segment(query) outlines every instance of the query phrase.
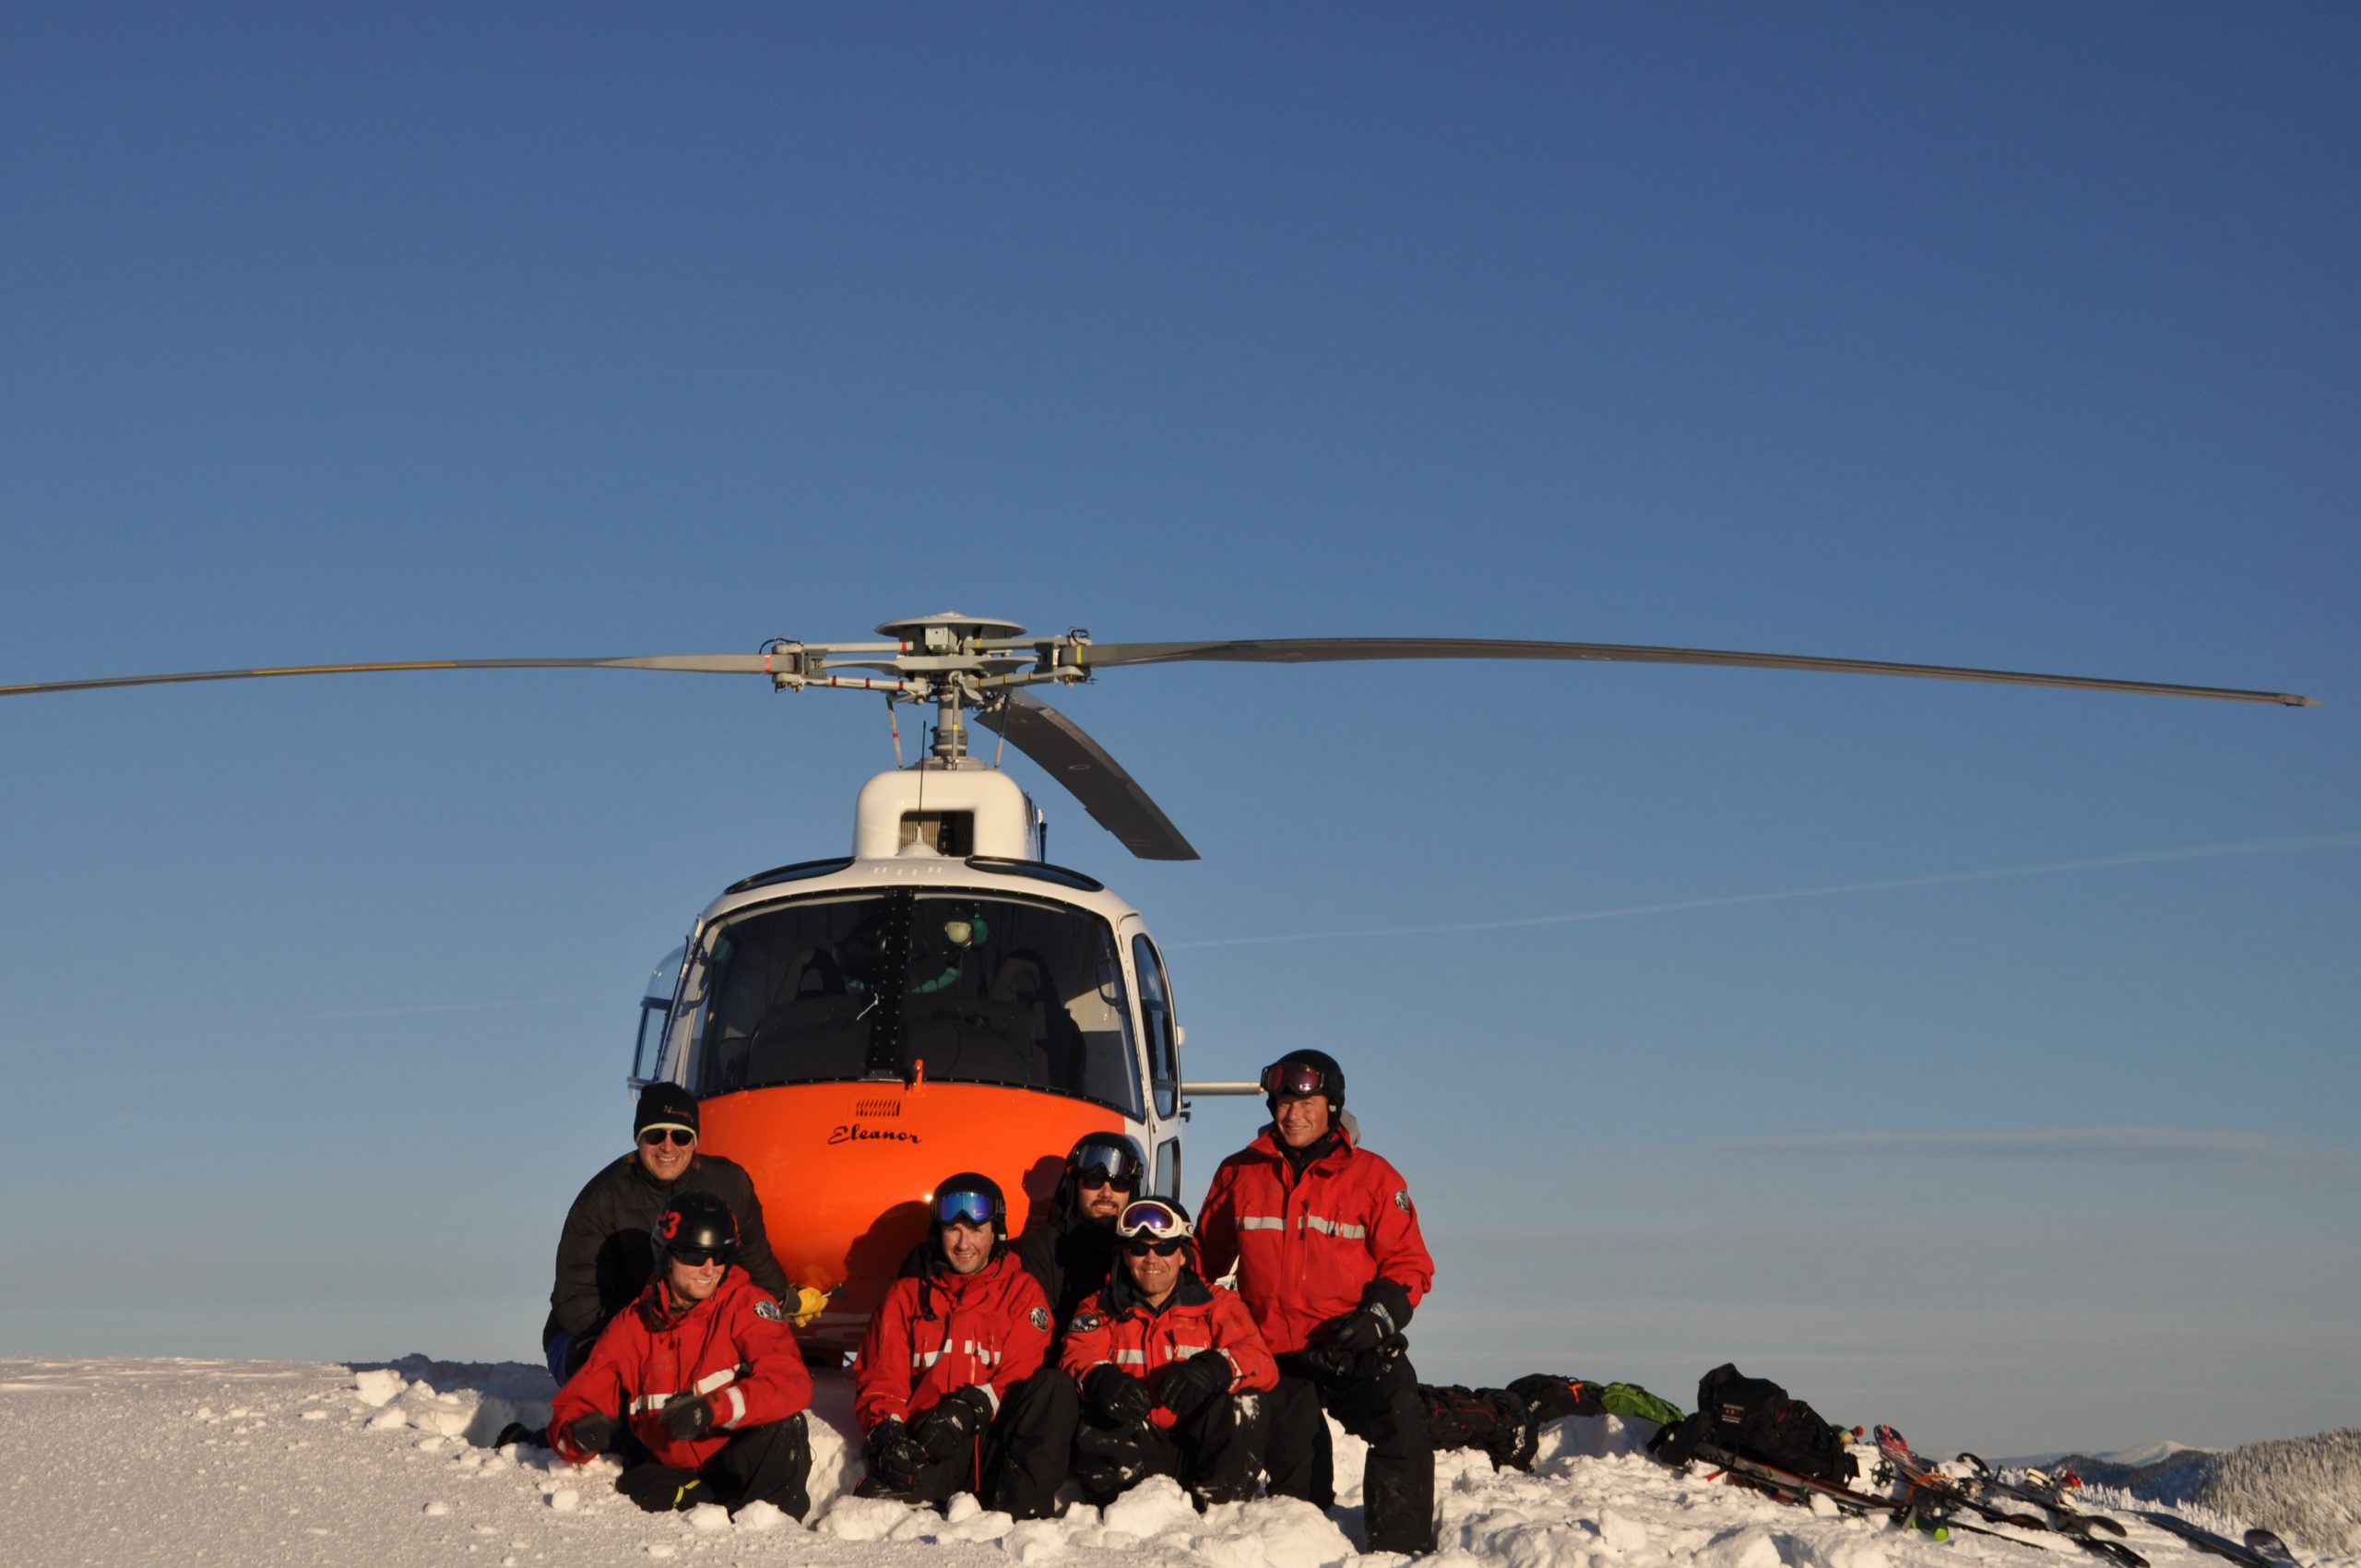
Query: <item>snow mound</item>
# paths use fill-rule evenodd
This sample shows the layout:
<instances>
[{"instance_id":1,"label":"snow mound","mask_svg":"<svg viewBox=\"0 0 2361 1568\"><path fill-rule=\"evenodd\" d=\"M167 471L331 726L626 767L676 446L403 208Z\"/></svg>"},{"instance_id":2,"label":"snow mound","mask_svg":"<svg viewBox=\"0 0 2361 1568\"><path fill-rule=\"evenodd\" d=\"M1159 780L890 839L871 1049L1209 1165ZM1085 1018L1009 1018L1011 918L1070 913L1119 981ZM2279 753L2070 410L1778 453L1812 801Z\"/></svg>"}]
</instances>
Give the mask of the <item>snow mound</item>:
<instances>
[{"instance_id":1,"label":"snow mound","mask_svg":"<svg viewBox=\"0 0 2361 1568\"><path fill-rule=\"evenodd\" d=\"M614 1461L569 1467L543 1449L488 1446L506 1420L542 1420L550 1383L541 1368L434 1362L417 1356L388 1365L0 1360L0 1483L7 1486L6 1562L42 1568L92 1562L139 1568L204 1562L297 1562L326 1568L425 1568L459 1562L512 1568L641 1568L653 1558L726 1568L1401 1568L1404 1559L1360 1553L1359 1444L1337 1435L1339 1505L1328 1512L1286 1498L1218 1505L1200 1515L1171 1480L1154 1479L1101 1510L1077 1505L1058 1520L1018 1522L962 1497L943 1514L848 1495L859 1460L838 1431L850 1402L843 1378L824 1374L813 1408L813 1528L764 1505L651 1516L613 1491ZM2036 1568L2035 1547L2065 1568L2064 1542L1962 1535L1946 1543L1875 1520L1779 1503L1698 1471L1667 1472L1637 1452L1647 1423L1576 1418L1548 1428L1532 1473L1497 1472L1479 1453L1448 1452L1436 1464L1442 1550L1419 1568ZM2159 1568L2222 1568L2219 1562L2125 1510L2130 1543ZM2308 1559L2304 1568L2361 1568L2349 1557Z\"/></svg>"}]
</instances>

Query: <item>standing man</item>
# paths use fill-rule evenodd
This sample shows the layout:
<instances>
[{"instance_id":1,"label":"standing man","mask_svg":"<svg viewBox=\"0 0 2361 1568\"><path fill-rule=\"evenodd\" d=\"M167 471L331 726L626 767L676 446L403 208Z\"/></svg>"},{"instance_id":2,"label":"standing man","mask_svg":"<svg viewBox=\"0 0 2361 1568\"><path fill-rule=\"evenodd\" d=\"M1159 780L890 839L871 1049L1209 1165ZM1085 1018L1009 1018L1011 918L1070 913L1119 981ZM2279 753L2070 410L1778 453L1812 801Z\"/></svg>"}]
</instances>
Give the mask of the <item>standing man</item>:
<instances>
[{"instance_id":1,"label":"standing man","mask_svg":"<svg viewBox=\"0 0 2361 1568\"><path fill-rule=\"evenodd\" d=\"M1024 1265L1042 1286L1051 1309L1055 1334L1062 1336L1082 1303L1109 1286L1117 1255L1116 1218L1138 1194L1145 1164L1138 1142L1125 1134L1096 1131L1083 1136L1071 1149L1060 1181L1048 1203L1036 1206L1015 1245Z\"/></svg>"},{"instance_id":2,"label":"standing man","mask_svg":"<svg viewBox=\"0 0 2361 1568\"><path fill-rule=\"evenodd\" d=\"M698 1151L698 1100L680 1085L659 1081L645 1087L638 1100L635 1121L635 1150L602 1168L580 1191L567 1213L557 1250L551 1311L543 1330L544 1355L553 1377L564 1384L586 1362L596 1340L614 1318L641 1296L655 1271L655 1253L647 1240L656 1217L675 1194L704 1190L720 1198L740 1219L736 1263L752 1282L777 1301L799 1302L771 1251L751 1176L734 1161Z\"/></svg>"},{"instance_id":3,"label":"standing man","mask_svg":"<svg viewBox=\"0 0 2361 1568\"><path fill-rule=\"evenodd\" d=\"M1239 1289L1279 1363L1280 1381L1268 1398L1266 1464L1271 1491L1328 1506L1334 1503L1333 1452L1323 1409L1370 1444L1362 1484L1370 1550L1420 1554L1435 1550L1432 1445L1403 1331L1431 1282L1433 1268L1404 1178L1386 1160L1358 1146L1335 1125L1345 1099L1345 1076L1335 1060L1322 1051L1299 1049L1265 1069L1261 1078L1273 1121L1250 1146L1226 1159L1214 1177L1198 1229L1207 1277L1219 1278L1235 1264Z\"/></svg>"},{"instance_id":4,"label":"standing man","mask_svg":"<svg viewBox=\"0 0 2361 1568\"><path fill-rule=\"evenodd\" d=\"M582 1464L614 1445L622 1429L613 1412L627 1407L631 1416L618 1490L649 1511L670 1511L712 1500L734 1512L763 1500L801 1519L808 1510L809 1442L804 1418L813 1386L783 1308L731 1264L740 1244L735 1218L722 1200L706 1192L689 1192L668 1200L650 1229L656 1272L636 1301L601 1334L585 1365L557 1394L549 1428L552 1447L568 1463Z\"/></svg>"},{"instance_id":5,"label":"standing man","mask_svg":"<svg viewBox=\"0 0 2361 1568\"><path fill-rule=\"evenodd\" d=\"M1040 1370L1050 1347L1051 1324L1042 1289L1006 1244L1005 1201L999 1185L988 1177L967 1171L943 1180L933 1193L931 1235L918 1271L895 1280L872 1321L857 1359L855 1416L865 1439L868 1471L860 1494L938 1505L964 1491L1021 1519L1049 1516L1062 1476L1073 1401L1068 1391L1062 1418L1051 1403L1003 1401ZM1045 1420L1051 1430L1047 1438L1034 1429Z\"/></svg>"},{"instance_id":6,"label":"standing man","mask_svg":"<svg viewBox=\"0 0 2361 1568\"><path fill-rule=\"evenodd\" d=\"M1125 1207L1116 1224L1121 1260L1115 1279L1079 1309L1063 1344L1062 1372L1077 1380L1085 1412L1075 1437L1075 1474L1090 1502L1102 1505L1149 1474L1171 1475L1185 1485L1201 1511L1215 1503L1247 1501L1253 1496L1260 1462L1261 1419L1255 1395L1276 1383L1276 1369L1248 1309L1233 1291L1207 1286L1196 1267L1192 1223L1178 1202L1146 1197Z\"/></svg>"}]
</instances>

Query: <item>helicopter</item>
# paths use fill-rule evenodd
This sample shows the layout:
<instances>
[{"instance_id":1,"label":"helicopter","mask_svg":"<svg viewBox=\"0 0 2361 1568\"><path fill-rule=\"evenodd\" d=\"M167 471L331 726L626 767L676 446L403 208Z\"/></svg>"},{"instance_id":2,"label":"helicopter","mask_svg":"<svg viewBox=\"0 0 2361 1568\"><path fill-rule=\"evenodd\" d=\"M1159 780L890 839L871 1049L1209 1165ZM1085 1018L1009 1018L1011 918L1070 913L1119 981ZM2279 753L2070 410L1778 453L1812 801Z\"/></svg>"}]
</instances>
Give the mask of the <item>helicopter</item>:
<instances>
[{"instance_id":1,"label":"helicopter","mask_svg":"<svg viewBox=\"0 0 2361 1568\"><path fill-rule=\"evenodd\" d=\"M1143 1151L1146 1193L1180 1194L1182 1130L1193 1097L1261 1094L1259 1083L1183 1076L1184 1033L1164 958L1142 915L1097 878L1047 859L1047 816L1013 777L971 747L968 718L1027 757L1136 858L1191 861L1200 854L1142 786L1095 739L1035 689L1074 686L1121 667L1196 662L1299 664L1409 659L1642 662L1945 679L2316 707L2296 694L1957 667L1640 645L1447 638L1291 638L1098 644L1085 629L1036 636L1014 621L949 612L880 624L873 641L768 640L756 652L611 658L415 660L150 674L0 687L0 696L272 676L488 669L613 669L761 676L777 691L857 691L933 710L931 738L919 756L881 771L859 791L848 854L785 864L735 881L696 916L682 944L655 966L640 1001L628 1083L678 1082L700 1097L704 1147L744 1165L764 1197L773 1248L790 1282L825 1300L800 1336L815 1358L852 1350L905 1256L924 1235L931 1184L949 1170L983 1170L1009 1193L1012 1231L1055 1189L1068 1147L1088 1132L1127 1134Z\"/></svg>"}]
</instances>

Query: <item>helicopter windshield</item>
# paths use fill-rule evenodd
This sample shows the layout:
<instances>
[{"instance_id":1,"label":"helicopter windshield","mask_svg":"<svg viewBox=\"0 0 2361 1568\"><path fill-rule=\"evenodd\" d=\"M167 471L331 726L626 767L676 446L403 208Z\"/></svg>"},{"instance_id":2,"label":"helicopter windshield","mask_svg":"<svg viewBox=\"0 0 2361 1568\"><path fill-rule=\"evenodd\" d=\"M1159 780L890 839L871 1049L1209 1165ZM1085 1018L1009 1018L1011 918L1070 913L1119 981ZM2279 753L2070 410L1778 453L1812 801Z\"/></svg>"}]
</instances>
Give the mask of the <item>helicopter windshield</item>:
<instances>
[{"instance_id":1,"label":"helicopter windshield","mask_svg":"<svg viewBox=\"0 0 2361 1568\"><path fill-rule=\"evenodd\" d=\"M1046 900L896 889L881 895L811 898L764 907L717 928L694 966L682 1005L695 1008L693 1075L703 1096L786 1084L912 1077L921 1062L926 1081L1016 1086L1088 1099L1137 1118L1144 1112L1125 988L1112 929L1101 916Z\"/></svg>"}]
</instances>

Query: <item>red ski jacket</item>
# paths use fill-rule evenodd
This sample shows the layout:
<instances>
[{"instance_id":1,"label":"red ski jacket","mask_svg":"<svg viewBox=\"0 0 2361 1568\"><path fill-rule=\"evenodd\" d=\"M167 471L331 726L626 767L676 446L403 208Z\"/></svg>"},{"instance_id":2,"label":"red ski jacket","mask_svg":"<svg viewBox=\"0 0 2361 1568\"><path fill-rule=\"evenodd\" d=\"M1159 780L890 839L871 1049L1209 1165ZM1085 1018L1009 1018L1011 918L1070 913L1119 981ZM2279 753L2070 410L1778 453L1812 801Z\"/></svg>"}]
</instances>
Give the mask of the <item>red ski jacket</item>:
<instances>
[{"instance_id":1,"label":"red ski jacket","mask_svg":"<svg viewBox=\"0 0 2361 1568\"><path fill-rule=\"evenodd\" d=\"M1216 1172L1196 1229L1206 1277L1218 1279L1237 1265L1238 1292L1251 1309L1266 1344L1276 1355L1301 1349L1319 1324L1359 1308L1372 1280L1391 1281L1415 1307L1430 1285L1434 1269L1404 1179L1389 1162L1343 1138L1297 1176L1268 1127L1251 1146L1226 1159Z\"/></svg>"},{"instance_id":2,"label":"red ski jacket","mask_svg":"<svg viewBox=\"0 0 2361 1568\"><path fill-rule=\"evenodd\" d=\"M711 1296L675 1317L671 1290L660 1272L628 1311L619 1313L597 1340L588 1359L553 1399L549 1431L553 1448L567 1461L580 1465L595 1455L569 1445L565 1429L579 1415L627 1409L632 1430L658 1462L684 1469L698 1468L739 1431L787 1419L808 1408L813 1384L782 1306L732 1265ZM692 1442L674 1441L658 1417L666 1403L701 1394L711 1394L716 1423L710 1436Z\"/></svg>"},{"instance_id":3,"label":"red ski jacket","mask_svg":"<svg viewBox=\"0 0 2361 1568\"><path fill-rule=\"evenodd\" d=\"M962 1386L983 1387L994 1412L1008 1389L1040 1370L1050 1344L1051 1321L1043 1290L1013 1251L1004 1250L975 1275L960 1276L946 1269L894 1281L872 1322L857 1358L855 1414L863 1434L888 1419L909 1420Z\"/></svg>"},{"instance_id":4,"label":"red ski jacket","mask_svg":"<svg viewBox=\"0 0 2361 1568\"><path fill-rule=\"evenodd\" d=\"M1148 1382L1152 1393L1159 1390L1166 1369L1208 1349L1220 1351L1232 1368L1231 1392L1269 1389L1276 1384L1276 1366L1245 1303L1232 1290L1208 1286L1192 1272L1185 1274L1162 1309L1149 1309L1121 1277L1084 1303L1068 1327L1062 1358L1062 1369L1078 1381L1099 1365L1110 1364ZM1178 1418L1159 1406L1150 1415L1154 1424L1169 1427Z\"/></svg>"}]
</instances>

